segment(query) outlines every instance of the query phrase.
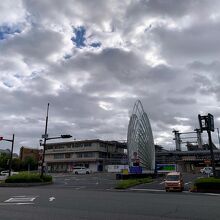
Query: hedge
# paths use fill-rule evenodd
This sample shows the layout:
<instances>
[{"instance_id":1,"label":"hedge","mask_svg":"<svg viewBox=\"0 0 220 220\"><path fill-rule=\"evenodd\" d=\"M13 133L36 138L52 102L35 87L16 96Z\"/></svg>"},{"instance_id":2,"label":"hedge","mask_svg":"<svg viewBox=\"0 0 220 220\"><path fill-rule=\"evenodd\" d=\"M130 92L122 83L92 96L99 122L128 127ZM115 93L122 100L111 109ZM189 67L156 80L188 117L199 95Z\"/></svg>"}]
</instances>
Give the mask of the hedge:
<instances>
[{"instance_id":1,"label":"hedge","mask_svg":"<svg viewBox=\"0 0 220 220\"><path fill-rule=\"evenodd\" d=\"M194 183L194 187L192 187L198 190L202 190L204 189L207 190L205 189L212 190L220 190L220 179L218 178L211 177L207 178L201 178L197 179Z\"/></svg>"},{"instance_id":2,"label":"hedge","mask_svg":"<svg viewBox=\"0 0 220 220\"><path fill-rule=\"evenodd\" d=\"M146 183L152 182L152 179L150 178L145 178L141 179L134 179L120 180L120 182L116 185L115 189L126 189L133 186Z\"/></svg>"},{"instance_id":3,"label":"hedge","mask_svg":"<svg viewBox=\"0 0 220 220\"><path fill-rule=\"evenodd\" d=\"M7 178L5 181L5 183L30 183L47 182L52 182L52 176L46 175L44 175L41 179L40 174L33 173L21 172L23 173L19 173L19 174L8 177Z\"/></svg>"}]
</instances>

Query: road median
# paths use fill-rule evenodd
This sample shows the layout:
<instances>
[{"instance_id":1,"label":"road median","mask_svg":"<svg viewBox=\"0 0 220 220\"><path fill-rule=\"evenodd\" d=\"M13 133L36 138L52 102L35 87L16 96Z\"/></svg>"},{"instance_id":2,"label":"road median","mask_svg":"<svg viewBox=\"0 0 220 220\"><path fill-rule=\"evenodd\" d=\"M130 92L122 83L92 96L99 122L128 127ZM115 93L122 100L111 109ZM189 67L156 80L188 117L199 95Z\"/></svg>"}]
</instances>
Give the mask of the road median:
<instances>
[{"instance_id":1,"label":"road median","mask_svg":"<svg viewBox=\"0 0 220 220\"><path fill-rule=\"evenodd\" d=\"M119 180L119 181L115 187L115 189L127 189L134 186L146 183L149 183L153 181L151 178L145 178L141 179L135 179Z\"/></svg>"}]
</instances>

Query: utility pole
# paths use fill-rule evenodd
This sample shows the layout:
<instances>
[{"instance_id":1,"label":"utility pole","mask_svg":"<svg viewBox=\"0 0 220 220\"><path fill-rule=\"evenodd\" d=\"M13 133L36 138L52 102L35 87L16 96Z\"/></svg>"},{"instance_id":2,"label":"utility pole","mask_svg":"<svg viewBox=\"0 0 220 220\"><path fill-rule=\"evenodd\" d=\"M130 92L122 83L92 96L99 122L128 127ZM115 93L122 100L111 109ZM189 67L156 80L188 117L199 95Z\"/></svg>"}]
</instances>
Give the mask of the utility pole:
<instances>
[{"instance_id":1,"label":"utility pole","mask_svg":"<svg viewBox=\"0 0 220 220\"><path fill-rule=\"evenodd\" d=\"M48 134L47 135L48 121L49 106L49 104L48 102L47 109L46 119L45 130L44 136L43 151L42 162L41 169L41 173L40 177L42 178L43 177L44 169L45 154L46 142Z\"/></svg>"}]
</instances>

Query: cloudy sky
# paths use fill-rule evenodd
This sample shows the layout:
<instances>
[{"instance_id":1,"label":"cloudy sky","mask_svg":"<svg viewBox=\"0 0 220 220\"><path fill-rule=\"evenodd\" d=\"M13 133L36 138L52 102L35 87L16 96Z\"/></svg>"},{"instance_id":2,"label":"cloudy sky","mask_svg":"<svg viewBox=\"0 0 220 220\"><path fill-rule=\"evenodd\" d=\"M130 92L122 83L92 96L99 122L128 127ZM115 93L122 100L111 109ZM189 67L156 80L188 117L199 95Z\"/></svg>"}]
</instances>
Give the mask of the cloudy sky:
<instances>
[{"instance_id":1,"label":"cloudy sky","mask_svg":"<svg viewBox=\"0 0 220 220\"><path fill-rule=\"evenodd\" d=\"M198 125L197 115L211 113L215 116L215 128L220 127L220 0L110 0L106 1L100 0L6 0L0 2L0 125L0 135L9 138L15 133L15 149L17 153L20 146L39 147L39 139L44 132L46 109L48 101L50 104L48 132L50 136L69 133L76 139L85 139L96 138L108 140L126 140L129 117L136 99L140 99L151 122L155 142L169 149L174 147L172 129L178 129L182 132L194 130ZM8 147L11 143L1 142L0 147L4 149ZM217 132L212 136L217 145ZM207 134L203 136L205 143Z\"/></svg>"}]
</instances>

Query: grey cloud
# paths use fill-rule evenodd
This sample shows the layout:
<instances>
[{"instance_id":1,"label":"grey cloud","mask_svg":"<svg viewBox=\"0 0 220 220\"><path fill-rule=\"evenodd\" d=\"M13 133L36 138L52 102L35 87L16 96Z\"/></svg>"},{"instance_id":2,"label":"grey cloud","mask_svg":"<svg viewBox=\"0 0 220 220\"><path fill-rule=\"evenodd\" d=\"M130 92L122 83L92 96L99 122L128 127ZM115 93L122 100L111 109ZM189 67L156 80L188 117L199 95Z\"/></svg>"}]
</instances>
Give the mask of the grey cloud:
<instances>
[{"instance_id":1,"label":"grey cloud","mask_svg":"<svg viewBox=\"0 0 220 220\"><path fill-rule=\"evenodd\" d=\"M168 97L170 98L167 98L167 102L168 101L173 104L184 105L191 105L196 103L196 99L192 98L184 98L180 97L176 98L172 97Z\"/></svg>"},{"instance_id":2,"label":"grey cloud","mask_svg":"<svg viewBox=\"0 0 220 220\"><path fill-rule=\"evenodd\" d=\"M30 14L27 22L30 28L19 35L0 43L1 55L0 54L1 78L0 91L1 95L0 112L0 121L4 135L16 134L16 150L23 143L33 146L39 146L38 141L44 131L46 108L48 102L50 102L49 120L49 135L56 135L62 133L69 133L78 139L90 138L119 139L126 139L126 134L130 113L137 98L141 100L152 124L155 137L160 137L161 132L172 133L172 127L178 126L189 126L189 129L194 129L198 124L197 116L199 112L212 112L216 117L220 117L218 111L220 92L218 68L219 42L218 20L212 21L209 15L214 14L219 10L217 1L211 4L207 1L107 1L69 1L63 2L58 0L52 1L24 1L24 5L26 12ZM87 30L88 35L92 35L102 43L102 47L96 50L86 47L81 50L74 49L71 42L72 33L72 26L83 25ZM145 55L154 52L157 59L163 58L165 64L156 64L150 65ZM70 59L61 59L54 63L47 58L54 54L59 54L62 58L67 52L72 55ZM12 88L6 88L2 76L10 73L9 81L14 84ZM185 20L190 22L178 28L170 29L168 22L173 21L177 25ZM155 23L146 34L143 29L143 25L153 19ZM111 108L107 111L100 107L100 101L109 104ZM176 117L188 118L190 121L178 121ZM20 76L16 78L16 72L24 72ZM172 142L169 137L165 140Z\"/></svg>"},{"instance_id":3,"label":"grey cloud","mask_svg":"<svg viewBox=\"0 0 220 220\"><path fill-rule=\"evenodd\" d=\"M171 63L179 60L188 61L196 59L198 56L202 60L206 60L210 61L220 55L219 50L220 40L220 32L218 26L220 25L217 23L205 22L203 23L195 24L187 28L182 30L168 29L166 27L162 26L155 27L152 31L153 35L157 42L161 47L161 52L164 57L168 58Z\"/></svg>"},{"instance_id":4,"label":"grey cloud","mask_svg":"<svg viewBox=\"0 0 220 220\"><path fill-rule=\"evenodd\" d=\"M29 64L33 63L34 62L45 62L45 61L48 57L54 53L59 52L62 48L63 44L62 43L62 35L54 31L36 28L37 29L33 28L27 32L19 35L15 37L3 42L4 43L0 44L0 49L5 53L11 56L23 56L24 61Z\"/></svg>"}]
</instances>

